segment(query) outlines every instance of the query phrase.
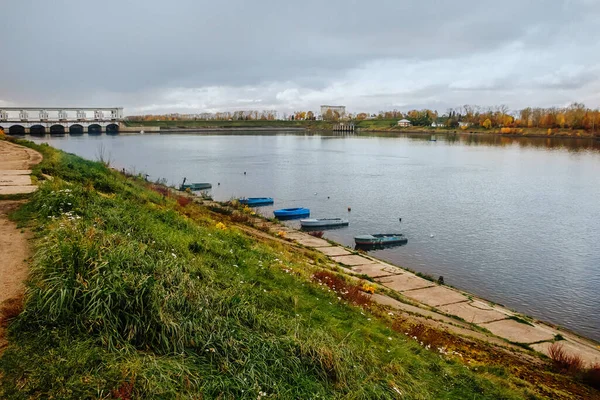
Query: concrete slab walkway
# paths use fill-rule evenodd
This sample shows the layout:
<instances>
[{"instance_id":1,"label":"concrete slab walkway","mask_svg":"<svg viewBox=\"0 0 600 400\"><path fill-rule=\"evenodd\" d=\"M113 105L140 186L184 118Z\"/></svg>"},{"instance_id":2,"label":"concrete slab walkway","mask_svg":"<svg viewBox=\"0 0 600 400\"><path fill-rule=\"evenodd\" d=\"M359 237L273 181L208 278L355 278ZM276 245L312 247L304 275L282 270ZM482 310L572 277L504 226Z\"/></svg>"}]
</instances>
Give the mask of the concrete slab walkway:
<instances>
[{"instance_id":1,"label":"concrete slab walkway","mask_svg":"<svg viewBox=\"0 0 600 400\"><path fill-rule=\"evenodd\" d=\"M15 194L25 194L34 192L38 188L33 183L30 176L32 166L38 163L42 160L42 155L31 149L8 142L0 139L0 194L8 195Z\"/></svg>"},{"instance_id":2,"label":"concrete slab walkway","mask_svg":"<svg viewBox=\"0 0 600 400\"><path fill-rule=\"evenodd\" d=\"M291 239L304 246L312 248L330 258L346 273L354 275L365 275L387 288L395 291L409 300L413 305L406 304L377 293L371 297L378 303L428 318L432 318L461 326L452 328L462 334L476 326L487 329L491 334L483 334L473 328L470 335L496 344L503 339L509 342L526 344L538 351L548 355L548 349L559 333L566 339L562 342L567 352L580 355L589 365L600 362L600 349L596 343L580 337L566 333L540 322L529 324L521 322L518 314L501 306L493 305L459 290L424 279L413 273L368 256L356 253L352 250L309 235L291 228L269 223L269 230L274 234L284 230L286 239Z\"/></svg>"}]
</instances>

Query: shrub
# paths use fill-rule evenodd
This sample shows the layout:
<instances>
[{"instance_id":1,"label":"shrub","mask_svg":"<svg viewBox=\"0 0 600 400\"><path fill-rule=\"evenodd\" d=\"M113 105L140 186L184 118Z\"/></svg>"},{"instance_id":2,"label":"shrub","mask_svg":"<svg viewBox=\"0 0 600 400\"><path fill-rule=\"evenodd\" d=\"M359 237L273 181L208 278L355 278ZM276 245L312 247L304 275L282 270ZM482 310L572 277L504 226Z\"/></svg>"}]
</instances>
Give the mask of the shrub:
<instances>
[{"instance_id":1,"label":"shrub","mask_svg":"<svg viewBox=\"0 0 600 400\"><path fill-rule=\"evenodd\" d=\"M587 369L583 374L583 382L597 389L600 389L600 364L594 364L591 368Z\"/></svg>"},{"instance_id":2,"label":"shrub","mask_svg":"<svg viewBox=\"0 0 600 400\"><path fill-rule=\"evenodd\" d=\"M313 232L308 232L309 235L319 238L322 238L324 234L324 232L322 231L311 231Z\"/></svg>"},{"instance_id":3,"label":"shrub","mask_svg":"<svg viewBox=\"0 0 600 400\"><path fill-rule=\"evenodd\" d=\"M189 197L183 196L178 196L177 199L177 203L182 207L184 207L191 203L191 199Z\"/></svg>"},{"instance_id":4,"label":"shrub","mask_svg":"<svg viewBox=\"0 0 600 400\"><path fill-rule=\"evenodd\" d=\"M561 343L553 343L548 350L548 354L552 361L556 369L560 371L566 371L574 374L583 371L584 363L580 356L576 355L571 355L567 353Z\"/></svg>"},{"instance_id":5,"label":"shrub","mask_svg":"<svg viewBox=\"0 0 600 400\"><path fill-rule=\"evenodd\" d=\"M249 221L249 216L245 214L238 212L234 212L231 216L230 218L232 222L239 223L245 223Z\"/></svg>"}]
</instances>

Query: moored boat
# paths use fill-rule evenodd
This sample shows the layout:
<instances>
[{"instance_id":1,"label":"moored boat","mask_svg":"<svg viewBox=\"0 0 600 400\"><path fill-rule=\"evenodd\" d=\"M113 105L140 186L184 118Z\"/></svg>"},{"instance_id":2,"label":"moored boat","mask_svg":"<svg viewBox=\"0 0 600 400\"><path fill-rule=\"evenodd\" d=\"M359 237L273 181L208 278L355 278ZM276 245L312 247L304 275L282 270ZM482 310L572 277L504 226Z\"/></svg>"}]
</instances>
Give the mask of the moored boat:
<instances>
[{"instance_id":1,"label":"moored boat","mask_svg":"<svg viewBox=\"0 0 600 400\"><path fill-rule=\"evenodd\" d=\"M184 191L187 189L189 189L193 191L204 190L212 188L212 184L208 183L193 183L189 184L183 184L180 186L180 190Z\"/></svg>"},{"instance_id":2,"label":"moored boat","mask_svg":"<svg viewBox=\"0 0 600 400\"><path fill-rule=\"evenodd\" d=\"M306 208L290 208L275 210L273 215L279 219L289 219L307 217L310 215L310 210Z\"/></svg>"},{"instance_id":3,"label":"moored boat","mask_svg":"<svg viewBox=\"0 0 600 400\"><path fill-rule=\"evenodd\" d=\"M383 234L361 235L355 236L355 243L358 245L365 245L369 246L376 245L383 245L400 244L405 243L409 240L402 234L396 233L392 233L390 234Z\"/></svg>"},{"instance_id":4,"label":"moored boat","mask_svg":"<svg viewBox=\"0 0 600 400\"><path fill-rule=\"evenodd\" d=\"M274 202L273 198L269 197L259 197L255 198L245 198L239 199L240 203L251 207L254 206L272 205Z\"/></svg>"},{"instance_id":5,"label":"moored boat","mask_svg":"<svg viewBox=\"0 0 600 400\"><path fill-rule=\"evenodd\" d=\"M212 184L208 183L194 183L186 184L187 178L184 177L183 181L179 188L180 191L184 191L188 189L192 191L196 191L209 189L212 188Z\"/></svg>"},{"instance_id":6,"label":"moored boat","mask_svg":"<svg viewBox=\"0 0 600 400\"><path fill-rule=\"evenodd\" d=\"M332 227L345 226L349 225L349 221L347 219L337 218L321 218L317 219L304 219L300 220L300 223L303 228L311 228Z\"/></svg>"}]
</instances>

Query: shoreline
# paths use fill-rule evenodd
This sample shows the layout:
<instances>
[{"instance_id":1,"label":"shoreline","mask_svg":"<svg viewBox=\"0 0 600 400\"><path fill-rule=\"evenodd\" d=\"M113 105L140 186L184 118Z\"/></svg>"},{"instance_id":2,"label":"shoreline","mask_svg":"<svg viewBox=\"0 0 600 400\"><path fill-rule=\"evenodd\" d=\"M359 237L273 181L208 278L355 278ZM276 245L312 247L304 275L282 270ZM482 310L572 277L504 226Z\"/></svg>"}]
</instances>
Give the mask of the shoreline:
<instances>
[{"instance_id":1,"label":"shoreline","mask_svg":"<svg viewBox=\"0 0 600 400\"><path fill-rule=\"evenodd\" d=\"M286 232L281 238L290 243L295 243L323 254L339 267L344 275L357 279L368 277L368 281L381 287L385 290L395 292L401 296L408 296L409 303L417 303L417 307L426 312L432 312L439 317L450 318L465 322L476 329L480 329L502 340L507 344L524 348L548 356L549 345L555 342L562 343L572 352L578 354L589 365L600 364L600 341L585 336L569 328L533 317L489 300L482 296L443 283L439 284L431 277L376 257L367 253L360 252L329 239L316 238L301 230L284 225L281 221L273 221L257 213L257 220L251 225L255 230L257 223L272 225L269 229L270 236L278 236L282 232ZM203 199L193 194L202 204L211 203L223 208L234 209L228 203ZM387 305L402 308L392 297L392 301L383 301ZM466 309L467 303L475 305L476 310ZM496 319L491 319L493 311L504 315L495 315ZM472 321L465 317L470 313L473 317ZM412 307L411 311L418 314L418 310ZM463 295L464 299L455 296L458 294ZM436 318L430 313L427 317ZM399 283L397 277L402 277ZM356 259L361 256L364 260Z\"/></svg>"}]
</instances>

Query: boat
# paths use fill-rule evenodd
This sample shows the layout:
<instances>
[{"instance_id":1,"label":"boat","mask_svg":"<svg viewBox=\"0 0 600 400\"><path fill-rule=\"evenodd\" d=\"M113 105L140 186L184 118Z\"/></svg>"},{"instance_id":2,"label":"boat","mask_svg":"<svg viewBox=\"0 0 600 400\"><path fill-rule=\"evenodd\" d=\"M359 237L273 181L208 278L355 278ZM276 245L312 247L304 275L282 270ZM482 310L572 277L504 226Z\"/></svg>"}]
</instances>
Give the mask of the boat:
<instances>
[{"instance_id":1,"label":"boat","mask_svg":"<svg viewBox=\"0 0 600 400\"><path fill-rule=\"evenodd\" d=\"M274 210L274 215L279 219L290 219L306 217L310 216L310 210L306 208L288 208L284 209Z\"/></svg>"},{"instance_id":2,"label":"boat","mask_svg":"<svg viewBox=\"0 0 600 400\"><path fill-rule=\"evenodd\" d=\"M361 235L355 236L355 241L356 245L365 245L369 246L378 245L383 245L402 244L407 242L409 240L402 234L393 233L389 234L383 234Z\"/></svg>"},{"instance_id":3,"label":"boat","mask_svg":"<svg viewBox=\"0 0 600 400\"><path fill-rule=\"evenodd\" d=\"M190 191L195 191L204 190L212 188L212 184L208 183L194 183L186 184L186 182L187 178L184 177L183 181L179 188L179 190L184 191L188 189L192 190Z\"/></svg>"},{"instance_id":4,"label":"boat","mask_svg":"<svg viewBox=\"0 0 600 400\"><path fill-rule=\"evenodd\" d=\"M349 221L347 219L337 218L321 218L319 219L301 219L300 222L302 228L311 228L332 227L345 226L349 225Z\"/></svg>"},{"instance_id":5,"label":"boat","mask_svg":"<svg viewBox=\"0 0 600 400\"><path fill-rule=\"evenodd\" d=\"M240 203L251 207L256 206L272 205L274 202L273 198L269 197L258 197L254 198L245 198L239 199Z\"/></svg>"},{"instance_id":6,"label":"boat","mask_svg":"<svg viewBox=\"0 0 600 400\"><path fill-rule=\"evenodd\" d=\"M204 190L212 188L212 184L208 183L193 183L189 184L184 184L180 185L180 190L183 191L190 189L191 191L195 191Z\"/></svg>"}]
</instances>

